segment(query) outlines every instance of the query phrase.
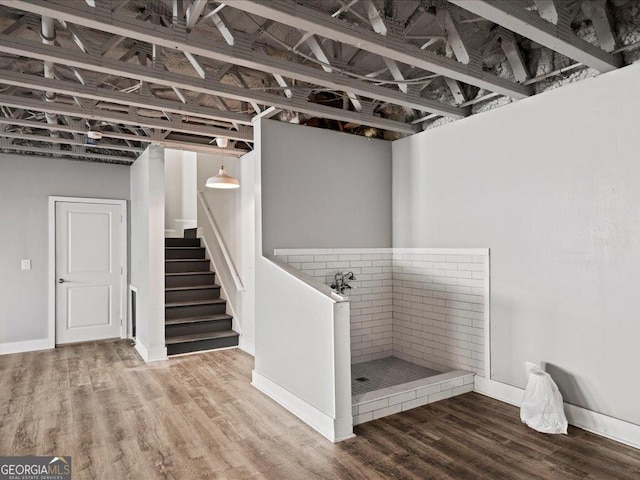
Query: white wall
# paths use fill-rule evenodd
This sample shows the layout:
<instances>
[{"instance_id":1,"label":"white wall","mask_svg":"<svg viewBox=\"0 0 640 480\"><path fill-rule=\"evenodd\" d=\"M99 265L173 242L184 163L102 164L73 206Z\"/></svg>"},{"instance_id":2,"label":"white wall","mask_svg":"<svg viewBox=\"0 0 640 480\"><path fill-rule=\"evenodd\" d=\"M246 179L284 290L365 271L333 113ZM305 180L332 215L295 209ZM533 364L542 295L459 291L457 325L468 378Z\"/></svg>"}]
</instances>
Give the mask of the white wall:
<instances>
[{"instance_id":1,"label":"white wall","mask_svg":"<svg viewBox=\"0 0 640 480\"><path fill-rule=\"evenodd\" d=\"M129 166L111 165L18 155L0 154L0 223L5 226L0 252L0 347L17 342L27 342L46 338L48 333L47 301L48 297L48 196L64 196L121 199L129 200ZM21 259L32 259L32 270L21 271Z\"/></svg>"},{"instance_id":2,"label":"white wall","mask_svg":"<svg viewBox=\"0 0 640 480\"><path fill-rule=\"evenodd\" d=\"M391 143L383 140L370 140L366 138L332 131L267 120L262 123L264 149L270 153L263 158L262 177L263 217L264 228L263 235L264 251L271 254L275 248L313 248L390 247L392 239L391 226Z\"/></svg>"},{"instance_id":3,"label":"white wall","mask_svg":"<svg viewBox=\"0 0 640 480\"><path fill-rule=\"evenodd\" d=\"M636 367L640 362L638 309L636 300L640 289L640 137L637 130L640 107L640 65L630 67L519 102L393 143L394 183L394 247L491 247L491 323L493 379L520 387L525 386L524 360L545 363L568 402L640 425L640 371Z\"/></svg>"},{"instance_id":4,"label":"white wall","mask_svg":"<svg viewBox=\"0 0 640 480\"><path fill-rule=\"evenodd\" d=\"M163 147L152 145L146 149L132 165L130 186L131 192L131 264L130 273L131 283L137 290L136 348L146 362L166 359L166 352L164 332L165 325L164 306L165 299L164 292L165 273L164 254L164 228L165 214L164 183L165 175Z\"/></svg>"},{"instance_id":5,"label":"white wall","mask_svg":"<svg viewBox=\"0 0 640 480\"><path fill-rule=\"evenodd\" d=\"M165 236L170 237L183 237L183 229L195 228L197 224L197 160L195 152L166 149L165 154Z\"/></svg>"},{"instance_id":6,"label":"white wall","mask_svg":"<svg viewBox=\"0 0 640 480\"><path fill-rule=\"evenodd\" d=\"M198 201L197 212L198 226L210 251L217 279L223 288L223 295L228 301L229 314L234 315L234 329L240 333L240 348L252 354L254 350L255 332L255 167L254 153L250 153L239 158L225 156L224 163L228 174L237 178L240 183L240 189L210 189L205 186L207 178L218 173L221 161L220 155L197 153L197 190L202 192L209 209L219 229L223 241L239 276L244 289L238 290L206 215L204 207Z\"/></svg>"}]
</instances>

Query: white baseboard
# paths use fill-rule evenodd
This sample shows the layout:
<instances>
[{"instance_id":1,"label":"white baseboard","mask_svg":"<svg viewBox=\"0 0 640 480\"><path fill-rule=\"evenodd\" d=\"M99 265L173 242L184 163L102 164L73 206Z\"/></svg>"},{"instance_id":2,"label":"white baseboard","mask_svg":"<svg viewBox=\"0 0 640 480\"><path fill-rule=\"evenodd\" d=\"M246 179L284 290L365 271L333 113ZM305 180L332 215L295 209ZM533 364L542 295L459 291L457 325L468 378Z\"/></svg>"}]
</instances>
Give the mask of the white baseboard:
<instances>
[{"instance_id":1,"label":"white baseboard","mask_svg":"<svg viewBox=\"0 0 640 480\"><path fill-rule=\"evenodd\" d=\"M245 352L255 357L255 345L253 341L249 340L248 340L241 335L239 339L239 343L238 347Z\"/></svg>"},{"instance_id":2,"label":"white baseboard","mask_svg":"<svg viewBox=\"0 0 640 480\"><path fill-rule=\"evenodd\" d=\"M580 407L564 402L565 413L570 424L590 432L636 448L640 448L640 426ZM525 390L513 386L476 376L475 380L474 391L481 394L520 407Z\"/></svg>"},{"instance_id":3,"label":"white baseboard","mask_svg":"<svg viewBox=\"0 0 640 480\"><path fill-rule=\"evenodd\" d=\"M347 416L337 418L334 422L334 438L333 442L336 443L356 437L356 436L353 432L353 417L350 412Z\"/></svg>"},{"instance_id":4,"label":"white baseboard","mask_svg":"<svg viewBox=\"0 0 640 480\"><path fill-rule=\"evenodd\" d=\"M513 386L492 380L476 375L474 378L474 391L481 394L510 404L515 406L520 407L524 394L524 390Z\"/></svg>"},{"instance_id":5,"label":"white baseboard","mask_svg":"<svg viewBox=\"0 0 640 480\"><path fill-rule=\"evenodd\" d=\"M40 339L38 340L33 340L17 342L5 343L0 344L0 355L18 353L51 349L55 348L50 345L49 339Z\"/></svg>"},{"instance_id":6,"label":"white baseboard","mask_svg":"<svg viewBox=\"0 0 640 480\"><path fill-rule=\"evenodd\" d=\"M151 351L144 345L140 341L136 340L135 345L135 349L146 363L158 361L167 360L167 351L166 347L162 347L158 349Z\"/></svg>"},{"instance_id":7,"label":"white baseboard","mask_svg":"<svg viewBox=\"0 0 640 480\"><path fill-rule=\"evenodd\" d=\"M326 438L335 443L355 436L345 432L344 425L336 425L336 420L312 405L280 386L261 374L253 370L252 373L252 385L263 393L268 396L288 410L317 431ZM338 419L338 423L344 423L342 420Z\"/></svg>"}]
</instances>

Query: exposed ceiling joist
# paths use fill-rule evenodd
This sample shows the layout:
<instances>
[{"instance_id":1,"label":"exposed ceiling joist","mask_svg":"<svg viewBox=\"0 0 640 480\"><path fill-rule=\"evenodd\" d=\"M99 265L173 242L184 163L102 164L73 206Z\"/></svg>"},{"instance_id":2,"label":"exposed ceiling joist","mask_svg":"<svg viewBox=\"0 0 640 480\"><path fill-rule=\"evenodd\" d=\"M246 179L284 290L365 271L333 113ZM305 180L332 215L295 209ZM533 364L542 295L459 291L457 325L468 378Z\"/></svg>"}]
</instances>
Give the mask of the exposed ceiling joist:
<instances>
[{"instance_id":1,"label":"exposed ceiling joist","mask_svg":"<svg viewBox=\"0 0 640 480\"><path fill-rule=\"evenodd\" d=\"M515 2L508 0L449 0L449 2L478 15L579 62L604 73L616 69L622 65L622 56L611 54L577 37L571 29L568 12L560 9L558 23L554 25L537 14L524 9L519 2Z\"/></svg>"},{"instance_id":2,"label":"exposed ceiling joist","mask_svg":"<svg viewBox=\"0 0 640 480\"><path fill-rule=\"evenodd\" d=\"M25 140L37 142L43 142L68 145L91 148L102 149L108 149L128 152L133 153L142 153L145 149L133 147L130 147L126 145L116 144L101 141L94 144L87 144L77 140L59 137L55 137L12 132L0 131L0 137L5 138Z\"/></svg>"},{"instance_id":3,"label":"exposed ceiling joist","mask_svg":"<svg viewBox=\"0 0 640 480\"><path fill-rule=\"evenodd\" d=\"M163 111L172 113L225 122L233 122L246 125L251 125L251 115L220 110L188 103L186 97L184 103L148 96L95 87L91 87L68 81L52 79L6 70L0 70L0 83L38 90L49 91L58 94L80 97L100 101L108 102L150 110Z\"/></svg>"},{"instance_id":4,"label":"exposed ceiling joist","mask_svg":"<svg viewBox=\"0 0 640 480\"><path fill-rule=\"evenodd\" d=\"M131 164L136 160L129 157L123 157L119 156L98 154L82 151L63 150L39 147L16 145L11 144L5 145L0 142L0 150L12 150L21 152L25 152L43 154L47 156L76 157L80 157L94 160L106 160L113 163Z\"/></svg>"},{"instance_id":5,"label":"exposed ceiling joist","mask_svg":"<svg viewBox=\"0 0 640 480\"><path fill-rule=\"evenodd\" d=\"M247 126L243 127L241 131L232 131L219 128L195 124L188 124L177 121L170 121L145 117L133 113L125 114L111 111L80 107L54 102L47 102L32 98L0 94L0 105L9 106L15 108L33 109L42 112L47 112L78 117L92 120L96 120L173 131L208 137L222 137L244 141L253 141L252 128Z\"/></svg>"},{"instance_id":6,"label":"exposed ceiling joist","mask_svg":"<svg viewBox=\"0 0 640 480\"><path fill-rule=\"evenodd\" d=\"M232 7L263 17L351 45L366 51L379 55L441 75L445 76L517 99L525 98L533 93L532 89L483 71L481 65L473 64L464 64L406 44L403 39L388 32L387 36L383 36L369 30L349 24L306 6L273 0L234 0Z\"/></svg>"},{"instance_id":7,"label":"exposed ceiling joist","mask_svg":"<svg viewBox=\"0 0 640 480\"><path fill-rule=\"evenodd\" d=\"M74 122L78 125L73 124L65 125L53 125L35 120L28 120L16 118L12 118L0 116L0 125L7 125L20 126L35 129L40 129L53 130L72 133L86 134L88 130L81 122ZM102 131L104 137L120 139L124 140L150 143L154 140L146 137L132 134L127 134L119 132Z\"/></svg>"},{"instance_id":8,"label":"exposed ceiling joist","mask_svg":"<svg viewBox=\"0 0 640 480\"><path fill-rule=\"evenodd\" d=\"M297 96L291 99L282 96L222 83L212 79L202 79L187 75L165 71L161 72L151 67L144 67L112 59L91 57L79 51L70 51L57 47L46 45L31 41L0 35L0 51L17 55L23 55L42 60L49 59L72 66L106 74L126 77L169 87L178 86L183 89L211 95L225 97L240 101L255 102L305 114L374 127L407 134L417 133L416 126L364 113L353 112L313 103Z\"/></svg>"},{"instance_id":9,"label":"exposed ceiling joist","mask_svg":"<svg viewBox=\"0 0 640 480\"><path fill-rule=\"evenodd\" d=\"M182 138L179 140L175 140L172 138L167 138L154 141L152 143L158 144L166 148L189 151L189 152L212 153L218 154L222 153L226 156L241 157L249 151L232 148L221 149L216 146L206 144L189 142ZM248 143L246 144L250 146L252 144Z\"/></svg>"},{"instance_id":10,"label":"exposed ceiling joist","mask_svg":"<svg viewBox=\"0 0 640 480\"><path fill-rule=\"evenodd\" d=\"M189 33L177 34L173 28L165 27L134 19L115 13L108 15L101 10L62 0L50 0L45 3L35 3L25 0L13 0L12 7L41 15L49 15L59 19L109 33L120 35L168 48L189 52L196 55L218 61L232 63L237 65L342 91L351 92L358 95L419 110L432 112L453 118L461 118L468 115L468 110L423 98L418 95L411 95L343 75L339 75L270 55L252 48L246 34L234 33L234 46L221 44L204 37ZM433 55L434 62L454 65L460 72L466 72L474 68ZM415 65L415 59L406 53L407 49L399 39L397 51L404 54L402 61ZM514 84L514 91L520 92L519 97L526 96L527 87ZM291 24L295 26L304 24L307 31L305 18L295 18ZM480 67L477 76L489 78L494 75L483 73ZM231 4L235 7L241 6L247 2L236 0ZM495 78L496 82L509 85L514 82ZM288 10L295 12L300 5L296 5ZM344 24L339 20L335 20L327 16L330 21ZM427 53L418 50L423 57ZM373 33L368 32L370 37L375 38Z\"/></svg>"},{"instance_id":11,"label":"exposed ceiling joist","mask_svg":"<svg viewBox=\"0 0 640 480\"><path fill-rule=\"evenodd\" d=\"M191 151L195 151L207 153L220 153L221 149L214 145L209 145L201 143L184 141L185 140L177 141L170 139L157 137L157 138L146 137L141 135L128 134L120 132L115 132L107 130L101 130L104 138L113 138L150 144L152 143L161 145L167 148L181 149ZM7 125L20 126L35 129L55 130L73 133L86 134L88 128L83 127L80 122L74 122L78 125L52 125L45 122L4 117L0 116L0 125ZM244 155L247 151L227 148L223 150L225 155L238 156Z\"/></svg>"},{"instance_id":12,"label":"exposed ceiling joist","mask_svg":"<svg viewBox=\"0 0 640 480\"><path fill-rule=\"evenodd\" d=\"M635 3L622 0L336 0L317 2L298 0L44 0L11 0L4 7L5 16L0 35L0 54L9 61L0 74L0 148L35 145L74 154L88 150L119 155L117 149L137 150L150 143L171 142L178 148L215 150L212 133L231 138L250 134L253 119L285 111L279 119L390 139L448 122L430 122L442 116L456 119L472 114L471 105L504 96L520 99L556 86L549 81L533 88L533 84L558 75L558 84L580 79L563 76L576 65L610 71L622 64L621 50L637 48L624 29L639 29L637 20L630 28L626 23ZM531 78L532 72L547 72L552 52L577 60L576 64ZM108 138L97 149L85 148L83 134L90 128L100 128ZM476 111L494 108L508 102L492 101ZM598 75L592 68L578 77ZM24 132L29 141L15 139Z\"/></svg>"}]
</instances>

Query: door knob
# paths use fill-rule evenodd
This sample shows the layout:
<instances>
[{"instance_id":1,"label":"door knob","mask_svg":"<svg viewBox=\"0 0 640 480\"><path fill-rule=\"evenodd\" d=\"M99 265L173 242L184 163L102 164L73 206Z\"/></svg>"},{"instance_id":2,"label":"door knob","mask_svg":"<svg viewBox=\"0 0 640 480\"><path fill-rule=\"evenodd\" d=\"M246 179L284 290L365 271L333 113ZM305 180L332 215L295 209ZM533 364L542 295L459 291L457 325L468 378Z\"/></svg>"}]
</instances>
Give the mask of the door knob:
<instances>
[{"instance_id":1,"label":"door knob","mask_svg":"<svg viewBox=\"0 0 640 480\"><path fill-rule=\"evenodd\" d=\"M65 280L61 278L58 280L58 284L59 282L60 284L65 283Z\"/></svg>"}]
</instances>

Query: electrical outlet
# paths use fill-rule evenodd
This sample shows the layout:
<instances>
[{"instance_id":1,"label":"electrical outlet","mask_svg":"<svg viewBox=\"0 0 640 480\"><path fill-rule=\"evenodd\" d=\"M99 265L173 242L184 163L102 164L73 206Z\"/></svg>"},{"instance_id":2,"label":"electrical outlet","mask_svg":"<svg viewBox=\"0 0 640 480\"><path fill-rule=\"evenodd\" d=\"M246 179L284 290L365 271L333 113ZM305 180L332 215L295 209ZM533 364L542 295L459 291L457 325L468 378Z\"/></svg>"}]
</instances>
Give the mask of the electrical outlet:
<instances>
[{"instance_id":1,"label":"electrical outlet","mask_svg":"<svg viewBox=\"0 0 640 480\"><path fill-rule=\"evenodd\" d=\"M31 270L31 260L29 259L23 259L21 262L21 266L22 270Z\"/></svg>"}]
</instances>

